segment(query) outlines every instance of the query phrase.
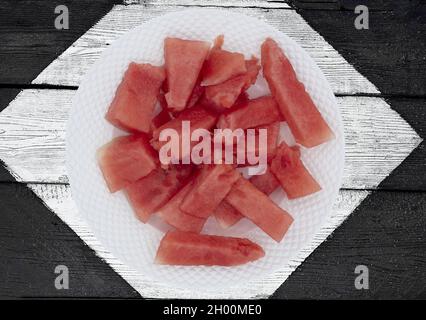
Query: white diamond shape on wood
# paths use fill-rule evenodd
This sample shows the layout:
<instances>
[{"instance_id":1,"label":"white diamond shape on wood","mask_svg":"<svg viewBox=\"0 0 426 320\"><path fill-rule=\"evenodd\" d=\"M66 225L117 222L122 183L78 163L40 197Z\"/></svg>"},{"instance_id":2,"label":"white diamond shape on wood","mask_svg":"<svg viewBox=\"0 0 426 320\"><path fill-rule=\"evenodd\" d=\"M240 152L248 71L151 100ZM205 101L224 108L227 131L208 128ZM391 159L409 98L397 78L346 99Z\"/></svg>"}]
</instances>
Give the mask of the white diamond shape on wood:
<instances>
[{"instance_id":1,"label":"white diamond shape on wood","mask_svg":"<svg viewBox=\"0 0 426 320\"><path fill-rule=\"evenodd\" d=\"M31 182L28 186L66 223L144 297L167 298L265 298L272 294L301 262L350 214L370 192L362 190L341 190L329 223L320 232L309 247L305 248L290 266L261 281L247 284L246 288L233 289L213 295L185 290L171 290L147 279L121 263L102 247L79 217L67 185L41 184L47 182L52 183L67 182L65 167L65 125L74 91L68 90L42 90L28 89L21 92L0 115L0 157L18 181ZM381 98L361 97L339 97L338 101L345 126L346 142L346 164L343 183L345 189L374 189L422 141L410 126ZM105 48L121 34L151 18L180 8L175 6L157 5L142 6L116 6L100 21L46 68L33 82L62 85L78 85L82 76ZM260 8L232 8L237 11L263 19L298 41L311 55L326 75L335 93L378 93L377 89L348 63L293 10L267 10ZM263 5L266 1L252 1Z\"/></svg>"},{"instance_id":2,"label":"white diamond shape on wood","mask_svg":"<svg viewBox=\"0 0 426 320\"><path fill-rule=\"evenodd\" d=\"M125 6L117 5L92 28L76 41L43 71L32 83L39 84L78 85L82 77L96 60L105 48L127 31L138 26L146 21L164 14L178 10L182 10L184 8L170 5ZM308 52L325 74L334 92L340 94L367 93L379 93L376 87L356 71L351 65L347 63L341 55L304 21L304 19L293 10L281 9L244 8L232 8L233 11L248 15L265 21L295 40Z\"/></svg>"}]
</instances>

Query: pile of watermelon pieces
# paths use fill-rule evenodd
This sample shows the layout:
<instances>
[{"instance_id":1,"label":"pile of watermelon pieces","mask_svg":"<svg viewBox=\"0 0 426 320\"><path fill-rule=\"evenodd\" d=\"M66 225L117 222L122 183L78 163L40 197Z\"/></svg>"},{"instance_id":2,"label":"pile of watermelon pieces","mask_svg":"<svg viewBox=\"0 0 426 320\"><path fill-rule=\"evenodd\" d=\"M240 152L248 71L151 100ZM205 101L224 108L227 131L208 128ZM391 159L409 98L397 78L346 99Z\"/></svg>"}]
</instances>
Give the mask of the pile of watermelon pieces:
<instances>
[{"instance_id":1,"label":"pile of watermelon pieces","mask_svg":"<svg viewBox=\"0 0 426 320\"><path fill-rule=\"evenodd\" d=\"M281 186L289 200L306 196L317 192L322 189L300 159L300 145L308 149L333 139L334 135L296 75L290 62L278 44L271 38L266 38L261 47L261 61L253 56L248 60L240 53L223 50L224 37L218 36L211 47L210 42L168 38L164 42L164 66L130 63L110 105L106 117L111 124L130 133L113 140L99 149L98 156L100 167L110 192L124 190L139 220L146 224L153 214L159 215L166 223L173 227L161 240L155 261L160 264L179 265L212 265L231 266L243 264L262 258L265 253L261 247L248 239L201 234L205 222L212 215L223 228L229 228L243 218L249 219L274 240L280 243L293 222L292 216L273 202L268 195ZM159 160L159 150L164 143L158 139L162 130L172 128L180 132L184 120L191 122L191 130L201 128L212 131L216 128L267 129L267 146L257 146L257 149L267 147L268 165L265 173L247 179L241 175L236 165L226 164L162 164ZM261 68L272 95L251 99L245 91L255 83ZM278 143L279 127L281 121L286 121L297 144L289 147L285 142Z\"/></svg>"}]
</instances>

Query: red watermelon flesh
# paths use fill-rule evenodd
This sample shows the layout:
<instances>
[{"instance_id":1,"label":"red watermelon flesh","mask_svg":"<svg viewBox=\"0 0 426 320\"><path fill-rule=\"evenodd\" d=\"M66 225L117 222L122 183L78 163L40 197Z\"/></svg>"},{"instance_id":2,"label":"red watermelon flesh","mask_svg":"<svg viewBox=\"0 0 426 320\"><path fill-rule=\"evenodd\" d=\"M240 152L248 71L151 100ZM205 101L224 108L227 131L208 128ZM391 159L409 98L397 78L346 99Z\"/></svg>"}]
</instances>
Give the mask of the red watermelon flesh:
<instances>
[{"instance_id":1,"label":"red watermelon flesh","mask_svg":"<svg viewBox=\"0 0 426 320\"><path fill-rule=\"evenodd\" d=\"M246 61L247 72L243 74L230 79L222 83L215 85L207 86L205 90L205 95L207 100L210 101L216 105L225 108L229 108L234 105L234 104L241 93L249 88L256 80L258 73L260 69L257 58L253 57L252 59Z\"/></svg>"},{"instance_id":2,"label":"red watermelon flesh","mask_svg":"<svg viewBox=\"0 0 426 320\"><path fill-rule=\"evenodd\" d=\"M191 265L218 266L233 266L240 265L260 259L265 255L264 251L260 246L245 238L226 237L211 235L204 235L193 233L177 231L169 231L161 241L157 253L155 260L156 264L175 265L183 265L187 266Z\"/></svg>"},{"instance_id":3,"label":"red watermelon flesh","mask_svg":"<svg viewBox=\"0 0 426 320\"><path fill-rule=\"evenodd\" d=\"M255 83L259 72L261 68L260 64L259 63L259 59L254 56L249 60L246 60L245 62L247 70L246 74L244 75L245 77L245 84L243 88L244 91L248 89L251 85Z\"/></svg>"},{"instance_id":4,"label":"red watermelon flesh","mask_svg":"<svg viewBox=\"0 0 426 320\"><path fill-rule=\"evenodd\" d=\"M240 178L240 174L230 165L204 165L200 170L198 176L196 177L192 188L185 197L180 206L180 209L189 214L199 217L205 218L209 217L231 189L232 185Z\"/></svg>"},{"instance_id":5,"label":"red watermelon flesh","mask_svg":"<svg viewBox=\"0 0 426 320\"><path fill-rule=\"evenodd\" d=\"M219 115L226 112L230 112L231 111L229 108L225 108L214 103L208 100L207 99L205 94L201 99L200 103L208 110L214 113L215 114ZM237 98L237 99L232 107L232 110L235 110L243 106L248 103L249 99L247 92L243 91Z\"/></svg>"},{"instance_id":6,"label":"red watermelon flesh","mask_svg":"<svg viewBox=\"0 0 426 320\"><path fill-rule=\"evenodd\" d=\"M224 199L217 207L214 212L214 215L217 221L221 227L225 229L230 227L235 224L244 216L240 214L238 210L233 207L227 202Z\"/></svg>"},{"instance_id":7,"label":"red watermelon flesh","mask_svg":"<svg viewBox=\"0 0 426 320\"><path fill-rule=\"evenodd\" d=\"M162 109L153 119L151 123L151 131L153 131L160 127L171 120L172 119L170 115L166 109Z\"/></svg>"},{"instance_id":8,"label":"red watermelon flesh","mask_svg":"<svg viewBox=\"0 0 426 320\"><path fill-rule=\"evenodd\" d=\"M228 228L237 223L240 219L244 217L240 212L228 203L225 198L214 211L214 215L219 224L224 228ZM269 166L268 166L265 173L261 175L256 175L251 177L249 181L258 189L267 195L271 194L280 184L279 182L271 172Z\"/></svg>"},{"instance_id":9,"label":"red watermelon flesh","mask_svg":"<svg viewBox=\"0 0 426 320\"><path fill-rule=\"evenodd\" d=\"M205 89L204 87L199 84L201 83L197 83L194 88L189 99L187 104L187 108L190 108L196 105L200 100L204 93Z\"/></svg>"},{"instance_id":10,"label":"red watermelon flesh","mask_svg":"<svg viewBox=\"0 0 426 320\"><path fill-rule=\"evenodd\" d=\"M206 94L204 94L200 101L200 102L204 107L205 108L215 114L219 115L227 111L229 112L229 108L225 108L207 99ZM242 92L237 98L232 108L232 109L236 109L249 101L248 95L246 92Z\"/></svg>"},{"instance_id":11,"label":"red watermelon flesh","mask_svg":"<svg viewBox=\"0 0 426 320\"><path fill-rule=\"evenodd\" d=\"M207 100L210 101L216 105L225 108L229 108L233 105L240 94L246 82L245 75L241 75L236 77L235 77L217 85L207 86L205 90L205 95Z\"/></svg>"},{"instance_id":12,"label":"red watermelon flesh","mask_svg":"<svg viewBox=\"0 0 426 320\"><path fill-rule=\"evenodd\" d=\"M153 66L149 64L141 64L131 63L125 73L122 81L116 91L115 96L110 106L106 115L106 119L114 125L124 130L132 132L133 131L149 132L154 109L162 82L164 81L165 75L164 68Z\"/></svg>"},{"instance_id":13,"label":"red watermelon flesh","mask_svg":"<svg viewBox=\"0 0 426 320\"><path fill-rule=\"evenodd\" d=\"M98 162L110 192L115 192L123 188L147 175L157 167L158 158L155 152L149 144L147 136L142 133L137 135L123 136L114 139L110 142L99 149L97 153Z\"/></svg>"},{"instance_id":14,"label":"red watermelon flesh","mask_svg":"<svg viewBox=\"0 0 426 320\"><path fill-rule=\"evenodd\" d=\"M205 91L205 87L201 86L202 75L200 73L195 85L189 98L187 104L186 108L190 108L198 104L199 104L200 100L202 97Z\"/></svg>"},{"instance_id":15,"label":"red watermelon flesh","mask_svg":"<svg viewBox=\"0 0 426 320\"><path fill-rule=\"evenodd\" d=\"M281 112L286 120L297 143L307 147L313 147L334 138L333 133L314 104L311 98L305 89L304 85L298 80L292 65L276 42L268 37L262 45L261 50L261 57L263 70L263 74L268 83L270 90L277 101Z\"/></svg>"},{"instance_id":16,"label":"red watermelon flesh","mask_svg":"<svg viewBox=\"0 0 426 320\"><path fill-rule=\"evenodd\" d=\"M226 197L226 201L239 211L243 215L249 219L259 227L273 239L278 242L280 242L289 228L293 221L293 219L287 212L276 205L269 197L259 190L251 183L247 180L241 177L233 186L231 190Z\"/></svg>"},{"instance_id":17,"label":"red watermelon flesh","mask_svg":"<svg viewBox=\"0 0 426 320\"><path fill-rule=\"evenodd\" d=\"M204 64L202 71L203 79L201 83L202 86L209 86L218 84L228 80L238 75L245 73L247 70L243 54L234 52L230 52L225 50L214 48L210 53L208 58Z\"/></svg>"},{"instance_id":18,"label":"red watermelon flesh","mask_svg":"<svg viewBox=\"0 0 426 320\"><path fill-rule=\"evenodd\" d=\"M267 195L271 194L280 184L276 177L273 175L271 171L269 166L268 166L264 174L260 175L256 175L252 176L249 180L255 187Z\"/></svg>"},{"instance_id":19,"label":"red watermelon flesh","mask_svg":"<svg viewBox=\"0 0 426 320\"><path fill-rule=\"evenodd\" d=\"M275 100L269 96L266 96L251 100L250 99L247 103L233 107L227 112L221 115L218 121L217 126L222 129L227 128L234 130L238 128L244 129L256 127L280 121L281 117Z\"/></svg>"},{"instance_id":20,"label":"red watermelon flesh","mask_svg":"<svg viewBox=\"0 0 426 320\"><path fill-rule=\"evenodd\" d=\"M282 187L286 193L288 198L291 199L302 197L322 190L320 186L305 167L300 158L300 152L297 147L290 147L284 142L282 142L277 149L277 153L271 163L271 171L279 181Z\"/></svg>"},{"instance_id":21,"label":"red watermelon flesh","mask_svg":"<svg viewBox=\"0 0 426 320\"><path fill-rule=\"evenodd\" d=\"M278 144L278 140L280 127L280 122L275 122L268 125L255 128L255 145L250 145L249 147L248 140L248 135L246 138L246 143L245 145L247 157L249 154L253 154L257 156L262 152L267 152L267 160L269 161L275 156L276 150ZM259 129L266 129L267 137L267 141L266 145L259 143Z\"/></svg>"},{"instance_id":22,"label":"red watermelon flesh","mask_svg":"<svg viewBox=\"0 0 426 320\"><path fill-rule=\"evenodd\" d=\"M279 122L275 122L263 128L267 130L267 155L268 161L269 161L274 157L276 153L276 149L278 145L278 141L280 129L280 124ZM259 130L262 127L258 127Z\"/></svg>"},{"instance_id":23,"label":"red watermelon flesh","mask_svg":"<svg viewBox=\"0 0 426 320\"><path fill-rule=\"evenodd\" d=\"M216 104L217 103L212 102L211 100L207 99L206 94L206 90L204 90L204 93L202 97L200 98L199 103L207 110L213 113L214 114L219 115L226 111L228 109Z\"/></svg>"},{"instance_id":24,"label":"red watermelon flesh","mask_svg":"<svg viewBox=\"0 0 426 320\"><path fill-rule=\"evenodd\" d=\"M166 141L158 141L159 137L162 130L167 129L173 129L177 131L180 135L179 142L179 151L180 149L179 159L183 159L189 155L187 154L182 154L182 121L190 121L190 134L196 129L202 128L203 129L209 130L213 127L216 122L216 115L208 111L200 105L190 108L185 110L181 112L177 118L171 120L160 127L153 131L153 139L152 144L154 148L158 150L168 142ZM191 144L190 149L191 149L193 144Z\"/></svg>"},{"instance_id":25,"label":"red watermelon flesh","mask_svg":"<svg viewBox=\"0 0 426 320\"><path fill-rule=\"evenodd\" d=\"M211 50L212 51L216 49L221 49L223 45L224 41L224 35L222 34L220 35L219 35L215 38L213 46Z\"/></svg>"},{"instance_id":26,"label":"red watermelon flesh","mask_svg":"<svg viewBox=\"0 0 426 320\"><path fill-rule=\"evenodd\" d=\"M182 182L190 175L191 171L188 165L184 170L179 170L175 167L165 170L159 168L154 170L148 175L129 185L125 190L132 206L137 216L142 222L146 223L151 215L153 213L162 206L166 204L169 199L176 193L182 185Z\"/></svg>"},{"instance_id":27,"label":"red watermelon flesh","mask_svg":"<svg viewBox=\"0 0 426 320\"><path fill-rule=\"evenodd\" d=\"M247 104L250 100L248 94L246 92L242 92L238 97L234 104L233 108L238 109L238 108L243 106Z\"/></svg>"},{"instance_id":28,"label":"red watermelon flesh","mask_svg":"<svg viewBox=\"0 0 426 320\"><path fill-rule=\"evenodd\" d=\"M157 98L159 103L162 110L167 110L168 106L167 107L167 102L165 98L165 96L163 92L159 93L159 94Z\"/></svg>"},{"instance_id":29,"label":"red watermelon flesh","mask_svg":"<svg viewBox=\"0 0 426 320\"><path fill-rule=\"evenodd\" d=\"M190 215L184 212L180 209L180 205L188 192L192 189L193 181L189 181L184 187L179 190L164 206L160 208L158 212L160 216L165 222L179 230L199 233L202 229L206 219Z\"/></svg>"},{"instance_id":30,"label":"red watermelon flesh","mask_svg":"<svg viewBox=\"0 0 426 320\"><path fill-rule=\"evenodd\" d=\"M143 128L145 125L145 120L139 121L139 117L132 117L133 111L134 109L137 112L143 111L140 107L140 103L135 93L131 90L129 86L126 82L122 82L118 87L116 91L115 96L105 116L106 120L115 126L125 131L137 131L136 127L137 128Z\"/></svg>"},{"instance_id":31,"label":"red watermelon flesh","mask_svg":"<svg viewBox=\"0 0 426 320\"><path fill-rule=\"evenodd\" d=\"M216 121L216 116L204 108L200 105L195 106L195 107L185 110L178 115L178 117L166 123L153 132L153 138L158 140L161 130L169 128L174 129L181 132L182 126L182 121L190 121L191 129L202 128L209 130L213 127Z\"/></svg>"},{"instance_id":32,"label":"red watermelon flesh","mask_svg":"<svg viewBox=\"0 0 426 320\"><path fill-rule=\"evenodd\" d=\"M167 75L167 82L169 90L166 95L166 98L169 108L175 111L180 111L185 108L193 90L202 67L205 59L209 51L210 46L208 42L200 41L185 40L176 38L166 38L164 42L164 47L165 63Z\"/></svg>"}]
</instances>

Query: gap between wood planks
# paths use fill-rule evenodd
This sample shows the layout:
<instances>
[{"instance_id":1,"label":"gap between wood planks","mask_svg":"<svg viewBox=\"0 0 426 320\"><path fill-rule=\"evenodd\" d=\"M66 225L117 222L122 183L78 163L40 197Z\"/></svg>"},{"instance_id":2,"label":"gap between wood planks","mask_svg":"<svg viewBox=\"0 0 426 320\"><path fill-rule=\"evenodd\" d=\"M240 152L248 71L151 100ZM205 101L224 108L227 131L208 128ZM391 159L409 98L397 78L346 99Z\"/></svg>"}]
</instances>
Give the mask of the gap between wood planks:
<instances>
[{"instance_id":1,"label":"gap between wood planks","mask_svg":"<svg viewBox=\"0 0 426 320\"><path fill-rule=\"evenodd\" d=\"M408 189L410 190L405 189L391 188L393 189L383 188L378 189L376 188L366 188L362 189L342 187L338 190L345 192L345 191L352 192L350 191L358 192L362 191L375 192L385 192L406 193L415 192L422 193L426 194L426 190L420 189ZM43 186L43 185L55 187L53 186L59 186L70 187L69 183L61 182L51 182L29 181L0 181L0 185L9 185L7 184L14 185L38 185Z\"/></svg>"},{"instance_id":2,"label":"gap between wood planks","mask_svg":"<svg viewBox=\"0 0 426 320\"><path fill-rule=\"evenodd\" d=\"M256 0L124 0L123 3L125 5L140 5L147 6L151 5L162 6L171 6L171 5L179 7L207 7L230 8L249 8L272 9L288 9L292 10L291 6L289 5L287 1Z\"/></svg>"},{"instance_id":3,"label":"gap between wood planks","mask_svg":"<svg viewBox=\"0 0 426 320\"><path fill-rule=\"evenodd\" d=\"M16 84L0 83L0 89L20 89L22 90L29 89L52 90L50 89L59 90L78 90L79 86L67 85L45 84ZM418 94L420 95L402 94L394 94L372 93L365 93L359 92L361 93L333 93L337 97L362 97L385 98L396 98L419 99L426 99L426 95Z\"/></svg>"}]
</instances>

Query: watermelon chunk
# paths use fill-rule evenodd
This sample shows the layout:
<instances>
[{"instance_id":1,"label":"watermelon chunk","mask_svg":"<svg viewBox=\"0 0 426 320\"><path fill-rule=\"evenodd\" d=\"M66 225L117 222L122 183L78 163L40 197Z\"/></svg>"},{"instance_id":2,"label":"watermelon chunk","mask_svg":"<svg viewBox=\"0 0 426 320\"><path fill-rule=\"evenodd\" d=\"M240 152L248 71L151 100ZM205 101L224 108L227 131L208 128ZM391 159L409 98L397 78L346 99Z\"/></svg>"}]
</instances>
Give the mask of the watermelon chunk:
<instances>
[{"instance_id":1,"label":"watermelon chunk","mask_svg":"<svg viewBox=\"0 0 426 320\"><path fill-rule=\"evenodd\" d=\"M165 96L163 92L159 93L159 94L157 98L161 108L161 110L167 110L168 106L167 107L167 102L165 98Z\"/></svg>"},{"instance_id":2,"label":"watermelon chunk","mask_svg":"<svg viewBox=\"0 0 426 320\"><path fill-rule=\"evenodd\" d=\"M255 83L259 73L261 67L259 63L259 59L257 57L253 56L250 60L246 60L245 62L247 70L246 74L244 75L245 77L245 84L243 88L244 91L248 89L251 85Z\"/></svg>"},{"instance_id":3,"label":"watermelon chunk","mask_svg":"<svg viewBox=\"0 0 426 320\"><path fill-rule=\"evenodd\" d=\"M196 85L193 90L187 104L187 108L190 108L196 105L199 101L203 95L205 90L200 84L196 84Z\"/></svg>"},{"instance_id":4,"label":"watermelon chunk","mask_svg":"<svg viewBox=\"0 0 426 320\"><path fill-rule=\"evenodd\" d=\"M238 210L231 205L224 199L214 211L214 215L219 224L224 228L228 228L237 223L240 219L244 217ZM267 195L271 194L280 184L279 182L271 172L269 166L268 166L265 173L261 175L252 176L249 180L256 188Z\"/></svg>"},{"instance_id":5,"label":"watermelon chunk","mask_svg":"<svg viewBox=\"0 0 426 320\"><path fill-rule=\"evenodd\" d=\"M172 119L170 115L166 109L162 109L153 119L151 123L151 131L153 131L160 127L171 120Z\"/></svg>"},{"instance_id":6,"label":"watermelon chunk","mask_svg":"<svg viewBox=\"0 0 426 320\"><path fill-rule=\"evenodd\" d=\"M280 242L289 228L293 221L293 219L287 212L276 205L269 197L259 190L247 180L241 177L233 186L231 190L226 197L226 201L235 208L243 215L249 219L258 226L273 239L278 242Z\"/></svg>"},{"instance_id":7,"label":"watermelon chunk","mask_svg":"<svg viewBox=\"0 0 426 320\"><path fill-rule=\"evenodd\" d=\"M255 141L255 145L248 146L248 135L246 138L246 145L245 143L247 157L250 154L258 155L262 152L267 152L267 160L269 161L275 156L278 143L279 132L280 128L280 122L276 122L268 125L255 128L256 132ZM259 139L258 137L259 133L259 129L266 129L267 135L267 141L266 145L264 144L259 144Z\"/></svg>"},{"instance_id":8,"label":"watermelon chunk","mask_svg":"<svg viewBox=\"0 0 426 320\"><path fill-rule=\"evenodd\" d=\"M210 52L208 59L205 62L202 70L203 78L201 85L204 86L209 86L218 84L230 79L238 75L245 73L247 70L243 54L234 52L231 52L215 47Z\"/></svg>"},{"instance_id":9,"label":"watermelon chunk","mask_svg":"<svg viewBox=\"0 0 426 320\"><path fill-rule=\"evenodd\" d=\"M156 264L175 265L183 265L187 266L191 265L220 266L234 266L243 264L257 260L264 256L264 250L258 245L249 240L244 238L226 237L210 235L202 235L193 233L176 231L169 231L161 241L157 253L155 260Z\"/></svg>"},{"instance_id":10,"label":"watermelon chunk","mask_svg":"<svg viewBox=\"0 0 426 320\"><path fill-rule=\"evenodd\" d=\"M322 190L320 186L305 167L300 158L300 152L298 147L289 147L284 141L278 147L276 155L271 163L271 171L279 181L282 187L286 193L289 199L299 198Z\"/></svg>"},{"instance_id":11,"label":"watermelon chunk","mask_svg":"<svg viewBox=\"0 0 426 320\"><path fill-rule=\"evenodd\" d=\"M110 106L106 115L106 119L112 124L124 130L132 132L133 131L149 132L151 122L155 105L160 88L165 78L165 70L161 67L153 66L149 64L141 64L131 63L125 73L122 81L116 91L115 96Z\"/></svg>"},{"instance_id":12,"label":"watermelon chunk","mask_svg":"<svg viewBox=\"0 0 426 320\"><path fill-rule=\"evenodd\" d=\"M230 165L204 165L200 170L198 175L195 179L192 189L188 192L180 206L180 209L189 214L199 217L206 218L211 215L216 208L225 197L230 190L233 184L240 178L240 174Z\"/></svg>"},{"instance_id":13,"label":"watermelon chunk","mask_svg":"<svg viewBox=\"0 0 426 320\"><path fill-rule=\"evenodd\" d=\"M173 129L177 131L180 135L179 144L179 151L180 149L179 159L183 159L189 155L187 154L183 154L181 146L182 146L182 121L190 121L190 134L196 129L201 128L209 130L213 127L216 122L216 116L212 112L208 111L200 105L190 108L185 110L180 113L178 117L166 123L153 131L153 137L152 144L154 148L158 150L168 142L166 141L158 141L159 137L162 130L167 129Z\"/></svg>"},{"instance_id":14,"label":"watermelon chunk","mask_svg":"<svg viewBox=\"0 0 426 320\"><path fill-rule=\"evenodd\" d=\"M280 184L276 177L273 175L271 171L269 165L264 173L265 174L252 176L249 180L255 187L267 195L271 194Z\"/></svg>"},{"instance_id":15,"label":"watermelon chunk","mask_svg":"<svg viewBox=\"0 0 426 320\"><path fill-rule=\"evenodd\" d=\"M219 84L206 87L205 92L206 99L211 102L218 106L225 108L229 108L233 105L240 94L241 93L246 82L245 75L241 75L231 79Z\"/></svg>"},{"instance_id":16,"label":"watermelon chunk","mask_svg":"<svg viewBox=\"0 0 426 320\"><path fill-rule=\"evenodd\" d=\"M227 128L234 130L238 128L244 129L251 128L280 121L281 117L274 99L269 96L265 96L256 99L250 100L246 103L229 109L229 112L226 112L220 116L217 125L217 127L222 129Z\"/></svg>"},{"instance_id":17,"label":"watermelon chunk","mask_svg":"<svg viewBox=\"0 0 426 320\"><path fill-rule=\"evenodd\" d=\"M261 59L264 76L268 83L269 87L279 106L280 111L286 120L297 143L307 147L313 147L334 138L333 133L314 104L311 98L305 89L304 85L298 80L295 72L290 62L276 42L268 37L262 45L261 50Z\"/></svg>"},{"instance_id":18,"label":"watermelon chunk","mask_svg":"<svg viewBox=\"0 0 426 320\"><path fill-rule=\"evenodd\" d=\"M222 34L220 35L219 35L215 38L212 49L210 50L212 51L216 49L221 49L224 43L224 35Z\"/></svg>"},{"instance_id":19,"label":"watermelon chunk","mask_svg":"<svg viewBox=\"0 0 426 320\"><path fill-rule=\"evenodd\" d=\"M221 227L225 229L230 227L235 224L243 218L243 216L238 210L233 207L227 202L224 199L217 207L214 212L214 215L216 220L219 224Z\"/></svg>"},{"instance_id":20,"label":"watermelon chunk","mask_svg":"<svg viewBox=\"0 0 426 320\"><path fill-rule=\"evenodd\" d=\"M167 202L164 206L160 208L158 213L165 222L179 230L199 233L202 229L206 219L187 214L180 209L180 205L188 192L192 189L193 181L189 181L186 185Z\"/></svg>"},{"instance_id":21,"label":"watermelon chunk","mask_svg":"<svg viewBox=\"0 0 426 320\"><path fill-rule=\"evenodd\" d=\"M165 63L167 75L167 82L169 91L167 92L166 97L168 107L174 111L180 111L185 108L193 90L207 54L209 53L210 44L208 42L200 41L185 40L176 38L166 38L164 42L164 47Z\"/></svg>"},{"instance_id":22,"label":"watermelon chunk","mask_svg":"<svg viewBox=\"0 0 426 320\"><path fill-rule=\"evenodd\" d=\"M201 74L200 74L193 89L191 94L188 100L186 108L190 108L198 104L205 91L205 87L201 86Z\"/></svg>"},{"instance_id":23,"label":"watermelon chunk","mask_svg":"<svg viewBox=\"0 0 426 320\"><path fill-rule=\"evenodd\" d=\"M280 129L280 122L276 122L263 127L259 127L256 129L260 129L263 128L267 130L267 158L269 162L275 155L278 144L278 141ZM258 151L257 152L263 147L261 146L260 146Z\"/></svg>"},{"instance_id":24,"label":"watermelon chunk","mask_svg":"<svg viewBox=\"0 0 426 320\"><path fill-rule=\"evenodd\" d=\"M172 167L168 170L164 170L160 168L154 170L148 175L129 185L125 190L132 206L137 216L142 222L146 223L151 215L153 213L162 206L166 204L169 199L176 193L182 184L182 183L191 173L191 166L184 166L182 170L178 170L176 167Z\"/></svg>"},{"instance_id":25,"label":"watermelon chunk","mask_svg":"<svg viewBox=\"0 0 426 320\"><path fill-rule=\"evenodd\" d=\"M258 59L254 56L252 59L245 62L247 70L247 72L241 75L237 76L217 85L207 86L205 90L205 95L207 100L213 103L218 106L225 108L229 108L234 104L241 93L249 88L256 80L260 67L258 63Z\"/></svg>"},{"instance_id":26,"label":"watermelon chunk","mask_svg":"<svg viewBox=\"0 0 426 320\"><path fill-rule=\"evenodd\" d=\"M191 129L202 128L207 130L211 129L214 125L216 121L216 116L204 108L200 105L195 106L195 107L185 110L179 114L177 118L171 120L160 127L153 132L153 138L158 139L162 130L169 128L174 129L179 132L182 128L182 121L190 121Z\"/></svg>"},{"instance_id":27,"label":"watermelon chunk","mask_svg":"<svg viewBox=\"0 0 426 320\"><path fill-rule=\"evenodd\" d=\"M233 106L233 108L237 109L243 106L248 104L250 100L248 95L247 92L242 92L238 97ZM230 111L229 109L228 113Z\"/></svg>"},{"instance_id":28,"label":"watermelon chunk","mask_svg":"<svg viewBox=\"0 0 426 320\"><path fill-rule=\"evenodd\" d=\"M143 134L118 137L102 147L97 151L97 156L100 167L110 192L115 192L123 188L147 175L157 167L158 158L155 152L149 144L147 136Z\"/></svg>"}]
</instances>

